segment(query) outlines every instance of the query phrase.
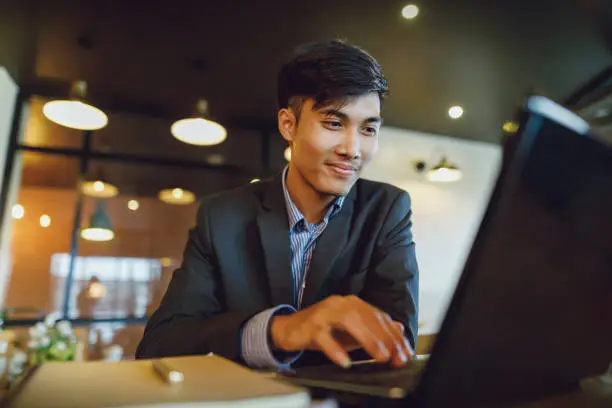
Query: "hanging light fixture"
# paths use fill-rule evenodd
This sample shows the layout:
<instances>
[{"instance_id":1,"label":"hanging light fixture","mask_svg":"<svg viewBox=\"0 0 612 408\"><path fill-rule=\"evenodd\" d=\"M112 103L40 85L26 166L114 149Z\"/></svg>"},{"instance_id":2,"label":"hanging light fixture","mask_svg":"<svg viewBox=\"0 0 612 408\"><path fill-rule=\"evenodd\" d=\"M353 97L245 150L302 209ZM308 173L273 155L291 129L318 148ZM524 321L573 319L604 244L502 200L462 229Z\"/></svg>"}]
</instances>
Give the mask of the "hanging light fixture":
<instances>
[{"instance_id":1,"label":"hanging light fixture","mask_svg":"<svg viewBox=\"0 0 612 408\"><path fill-rule=\"evenodd\" d=\"M291 148L289 145L284 151L284 157L287 162L289 162L291 159Z\"/></svg>"},{"instance_id":2,"label":"hanging light fixture","mask_svg":"<svg viewBox=\"0 0 612 408\"><path fill-rule=\"evenodd\" d=\"M208 102L201 98L196 105L196 117L188 118L179 120L174 123L171 128L171 132L175 138L185 143L200 146L209 146L222 143L227 137L227 131L223 126L215 122L204 118L208 113Z\"/></svg>"},{"instance_id":3,"label":"hanging light fixture","mask_svg":"<svg viewBox=\"0 0 612 408\"><path fill-rule=\"evenodd\" d=\"M437 182L452 182L460 180L462 176L462 173L460 169L452 164L443 156L439 164L429 170L426 174L426 179L430 181Z\"/></svg>"},{"instance_id":4,"label":"hanging light fixture","mask_svg":"<svg viewBox=\"0 0 612 408\"><path fill-rule=\"evenodd\" d=\"M104 202L99 200L96 204L96 208L94 212L90 217L89 226L81 231L81 237L86 240L91 241L111 241L114 237L114 233L111 227L110 220L105 210Z\"/></svg>"},{"instance_id":5,"label":"hanging light fixture","mask_svg":"<svg viewBox=\"0 0 612 408\"><path fill-rule=\"evenodd\" d=\"M48 102L43 106L43 113L51 121L63 126L74 129L83 130L97 130L106 126L108 122L107 115L101 110L84 102L87 89L87 85L85 81L75 81L72 86L69 100L56 100Z\"/></svg>"},{"instance_id":6,"label":"hanging light fixture","mask_svg":"<svg viewBox=\"0 0 612 408\"><path fill-rule=\"evenodd\" d=\"M100 180L93 181L83 182L81 187L83 194L91 197L100 198L108 198L115 197L118 193L118 188L112 184L104 182Z\"/></svg>"},{"instance_id":7,"label":"hanging light fixture","mask_svg":"<svg viewBox=\"0 0 612 408\"><path fill-rule=\"evenodd\" d=\"M189 191L179 188L172 189L167 189L163 190L158 193L158 198L162 201L166 203L171 204L184 205L193 203L195 200L195 194Z\"/></svg>"}]
</instances>

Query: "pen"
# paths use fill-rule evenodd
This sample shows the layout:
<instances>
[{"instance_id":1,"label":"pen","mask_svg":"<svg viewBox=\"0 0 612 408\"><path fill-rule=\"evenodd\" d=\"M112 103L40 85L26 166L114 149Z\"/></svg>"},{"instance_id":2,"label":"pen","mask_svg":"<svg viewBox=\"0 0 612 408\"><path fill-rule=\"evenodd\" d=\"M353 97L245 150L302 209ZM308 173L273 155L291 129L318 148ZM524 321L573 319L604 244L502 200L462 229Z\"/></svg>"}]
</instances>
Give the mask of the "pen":
<instances>
[{"instance_id":1,"label":"pen","mask_svg":"<svg viewBox=\"0 0 612 408\"><path fill-rule=\"evenodd\" d=\"M164 381L170 384L175 384L183 382L184 378L183 373L172 368L165 363L161 360L153 360L152 363L154 369L162 379Z\"/></svg>"}]
</instances>

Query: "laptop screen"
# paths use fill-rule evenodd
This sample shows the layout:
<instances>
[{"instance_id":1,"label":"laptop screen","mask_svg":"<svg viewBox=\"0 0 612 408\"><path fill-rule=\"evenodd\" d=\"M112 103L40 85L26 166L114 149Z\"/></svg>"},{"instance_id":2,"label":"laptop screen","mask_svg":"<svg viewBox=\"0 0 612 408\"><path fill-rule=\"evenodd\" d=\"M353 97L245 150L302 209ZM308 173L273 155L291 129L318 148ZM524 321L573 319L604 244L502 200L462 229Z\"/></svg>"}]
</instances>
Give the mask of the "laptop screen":
<instances>
[{"instance_id":1,"label":"laptop screen","mask_svg":"<svg viewBox=\"0 0 612 408\"><path fill-rule=\"evenodd\" d=\"M518 403L572 386L581 378L604 372L612 360L612 178L612 149L605 142L590 134L588 124L575 115L545 98L533 97L528 100L519 132L508 145L501 174L442 326L418 391L426 406L453 406L459 401L466 406L479 407L502 403Z\"/></svg>"}]
</instances>

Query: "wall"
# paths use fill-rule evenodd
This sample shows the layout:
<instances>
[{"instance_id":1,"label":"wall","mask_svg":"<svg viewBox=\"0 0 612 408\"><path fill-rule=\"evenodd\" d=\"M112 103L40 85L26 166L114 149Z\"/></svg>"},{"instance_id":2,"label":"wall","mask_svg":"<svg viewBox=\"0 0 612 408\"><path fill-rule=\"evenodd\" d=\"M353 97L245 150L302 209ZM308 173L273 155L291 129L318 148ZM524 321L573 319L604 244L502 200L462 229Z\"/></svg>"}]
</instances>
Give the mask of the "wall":
<instances>
[{"instance_id":1,"label":"wall","mask_svg":"<svg viewBox=\"0 0 612 408\"><path fill-rule=\"evenodd\" d=\"M496 176L501 156L499 146L476 142L454 139L386 127L381 131L380 152L363 175L367 178L389 182L409 191L412 197L414 232L421 272L420 285L420 309L421 333L436 332L464 263L484 210ZM69 190L22 187L19 193L19 201L27 209L24 219L14 221L12 244L15 263L6 302L9 306L27 305L49 310L54 308L53 293L55 287L49 272L50 257L53 253L69 251L75 193ZM126 207L126 201L134 197L121 196L108 201L108 210L117 234L116 240L106 243L92 243L80 240L79 254L86 255L181 258L187 230L194 224L196 205L185 207L167 205L154 198L140 198L140 210L131 213ZM432 163L443 153L463 170L463 179L456 183L444 184L428 182L414 170L413 162L422 159ZM48 213L52 218L52 226L44 230L37 224L41 213ZM84 221L89 217L93 202L88 198L84 214Z\"/></svg>"},{"instance_id":2,"label":"wall","mask_svg":"<svg viewBox=\"0 0 612 408\"><path fill-rule=\"evenodd\" d=\"M13 185L7 180L3 180L5 167L7 150L9 142L12 122L18 88L4 67L0 66L0 192L5 184ZM10 234L11 226L10 211L5 211L5 214L0 214L0 217L3 217L2 228L0 228L0 306L3 299L7 281L10 271ZM7 204L14 196L14 189L8 193ZM6 208L10 208L9 204Z\"/></svg>"},{"instance_id":3,"label":"wall","mask_svg":"<svg viewBox=\"0 0 612 408\"><path fill-rule=\"evenodd\" d=\"M13 221L11 241L12 260L10 278L4 305L8 307L31 307L47 312L59 310L64 290L64 280L51 276L51 255L59 253L69 253L76 197L75 190L24 186L19 190L18 201L25 209L24 218ZM129 196L119 196L106 200L108 214L116 237L110 242L92 242L79 239L78 252L80 256L98 256L152 258L169 258L169 263L162 270L162 286L168 282L172 271L181 259L189 229L194 225L197 204L182 206L165 204L157 199ZM86 198L84 202L82 226L86 226L94 207L94 199ZM40 226L40 217L43 213L51 216L51 225L45 229ZM136 212L127 209L127 202L132 199L138 199L140 206ZM128 309L128 305L115 304L117 311Z\"/></svg>"},{"instance_id":4,"label":"wall","mask_svg":"<svg viewBox=\"0 0 612 408\"><path fill-rule=\"evenodd\" d=\"M420 333L435 333L438 329L485 210L497 176L501 157L501 148L496 145L444 137L388 127L381 129L379 152L362 177L388 182L408 191L412 199L414 234L420 271ZM443 154L463 171L463 179L454 183L434 183L427 181L414 168L414 161L424 160L433 165Z\"/></svg>"}]
</instances>

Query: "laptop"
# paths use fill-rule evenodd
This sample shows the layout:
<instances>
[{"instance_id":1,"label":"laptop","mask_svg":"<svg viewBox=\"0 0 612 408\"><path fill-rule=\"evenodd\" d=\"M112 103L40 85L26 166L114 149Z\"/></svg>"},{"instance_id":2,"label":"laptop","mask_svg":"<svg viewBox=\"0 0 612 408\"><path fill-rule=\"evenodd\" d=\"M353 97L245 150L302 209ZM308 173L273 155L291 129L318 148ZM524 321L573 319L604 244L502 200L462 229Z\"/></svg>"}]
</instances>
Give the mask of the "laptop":
<instances>
[{"instance_id":1,"label":"laptop","mask_svg":"<svg viewBox=\"0 0 612 408\"><path fill-rule=\"evenodd\" d=\"M313 389L384 398L380 402L395 402L396 406L445 407L469 406L474 407L509 406L576 389L581 379L604 373L612 361L612 146L594 135L588 123L572 112L542 96L528 97L520 113L520 129L506 142L502 168L493 193L429 358L413 360L399 370L380 364L361 364L347 370L333 366L303 367L280 375L285 379Z\"/></svg>"}]
</instances>

